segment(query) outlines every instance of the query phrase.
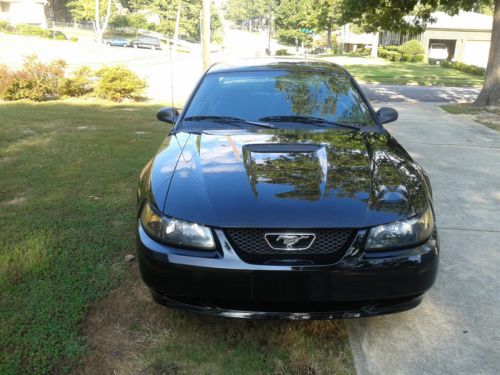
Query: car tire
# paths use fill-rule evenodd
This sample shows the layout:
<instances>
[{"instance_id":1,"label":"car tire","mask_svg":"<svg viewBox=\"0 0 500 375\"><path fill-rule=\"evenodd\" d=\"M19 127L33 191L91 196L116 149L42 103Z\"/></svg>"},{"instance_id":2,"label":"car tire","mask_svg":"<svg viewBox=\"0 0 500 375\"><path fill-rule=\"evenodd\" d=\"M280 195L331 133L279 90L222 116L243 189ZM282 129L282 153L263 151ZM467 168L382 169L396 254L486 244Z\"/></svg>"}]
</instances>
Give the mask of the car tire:
<instances>
[{"instance_id":1,"label":"car tire","mask_svg":"<svg viewBox=\"0 0 500 375\"><path fill-rule=\"evenodd\" d=\"M127 44L122 44L122 47L127 47Z\"/></svg>"},{"instance_id":2,"label":"car tire","mask_svg":"<svg viewBox=\"0 0 500 375\"><path fill-rule=\"evenodd\" d=\"M109 42L106 43L107 46L111 46L111 43Z\"/></svg>"},{"instance_id":3,"label":"car tire","mask_svg":"<svg viewBox=\"0 0 500 375\"><path fill-rule=\"evenodd\" d=\"M133 44L132 47L137 49L138 47L138 45L137 44Z\"/></svg>"}]
</instances>

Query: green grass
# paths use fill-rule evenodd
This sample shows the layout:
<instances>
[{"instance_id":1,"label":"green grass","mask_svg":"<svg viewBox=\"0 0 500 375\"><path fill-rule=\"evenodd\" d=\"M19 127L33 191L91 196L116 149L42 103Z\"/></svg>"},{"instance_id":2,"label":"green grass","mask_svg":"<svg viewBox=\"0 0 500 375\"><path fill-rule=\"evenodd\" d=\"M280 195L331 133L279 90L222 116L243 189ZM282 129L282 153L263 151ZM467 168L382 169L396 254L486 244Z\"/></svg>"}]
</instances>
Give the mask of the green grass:
<instances>
[{"instance_id":1,"label":"green grass","mask_svg":"<svg viewBox=\"0 0 500 375\"><path fill-rule=\"evenodd\" d=\"M385 65L347 65L346 67L350 72L359 82L370 83L408 85L443 86L478 87L482 86L484 79L483 77L476 76L452 69L447 69L443 68L439 65L432 65L424 63L411 63L400 62L396 63L389 63Z\"/></svg>"},{"instance_id":2,"label":"green grass","mask_svg":"<svg viewBox=\"0 0 500 375\"><path fill-rule=\"evenodd\" d=\"M500 131L500 110L497 108L479 108L473 107L471 103L461 103L459 104L453 104L445 105L441 106L442 109L452 114L463 115L468 115L475 121L479 123L497 131Z\"/></svg>"},{"instance_id":3,"label":"green grass","mask_svg":"<svg viewBox=\"0 0 500 375\"><path fill-rule=\"evenodd\" d=\"M117 361L128 368L145 369L146 373L192 373L195 368L200 373L311 373L354 372L344 327L334 322L244 322L200 318L187 314L174 313L155 305L147 296L147 291L122 262L123 256L135 252L135 193L137 176L142 167L154 153L169 129L154 119L157 106L134 104L121 105L72 101L57 101L37 104L24 102L0 104L0 374L36 374L69 372L84 361L98 373L112 373L100 367L99 360L109 346L112 350L102 362ZM85 340L102 345L101 356L93 355ZM131 351L123 358L114 354L127 348ZM130 292L130 284L139 292Z\"/></svg>"},{"instance_id":4,"label":"green grass","mask_svg":"<svg viewBox=\"0 0 500 375\"><path fill-rule=\"evenodd\" d=\"M78 335L78 324L84 318L87 305L102 296L119 281L123 274L120 263L123 254L134 252L134 189L138 172L152 154L168 130L154 119L155 106L106 105L92 104L81 105L59 102L41 104L20 103L0 105L0 252L0 374L50 372L62 359L71 361L81 355L85 345ZM147 132L139 135L137 131Z\"/></svg>"}]
</instances>

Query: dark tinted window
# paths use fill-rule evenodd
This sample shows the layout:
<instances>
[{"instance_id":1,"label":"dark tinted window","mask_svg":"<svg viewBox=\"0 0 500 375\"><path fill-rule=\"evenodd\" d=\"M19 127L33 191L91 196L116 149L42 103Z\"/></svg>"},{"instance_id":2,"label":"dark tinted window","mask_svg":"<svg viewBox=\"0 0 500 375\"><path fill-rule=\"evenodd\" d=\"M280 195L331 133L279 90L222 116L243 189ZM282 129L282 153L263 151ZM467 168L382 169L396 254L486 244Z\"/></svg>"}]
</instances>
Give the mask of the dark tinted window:
<instances>
[{"instance_id":1,"label":"dark tinted window","mask_svg":"<svg viewBox=\"0 0 500 375\"><path fill-rule=\"evenodd\" d=\"M249 121L256 121L269 116L306 116L319 117L325 120L354 125L374 125L373 119L366 105L353 85L349 76L341 71L331 73L316 71L256 71L248 72L213 73L206 76L196 93L184 117L197 116L226 116L235 117Z\"/></svg>"}]
</instances>

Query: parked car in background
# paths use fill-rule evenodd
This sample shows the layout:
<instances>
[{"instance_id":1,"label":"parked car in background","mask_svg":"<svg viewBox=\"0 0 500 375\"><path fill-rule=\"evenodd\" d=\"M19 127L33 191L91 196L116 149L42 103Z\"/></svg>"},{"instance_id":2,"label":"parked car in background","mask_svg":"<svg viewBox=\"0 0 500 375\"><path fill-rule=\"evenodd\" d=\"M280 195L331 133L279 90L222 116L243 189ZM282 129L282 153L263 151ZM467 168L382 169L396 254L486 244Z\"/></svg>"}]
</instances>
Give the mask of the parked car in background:
<instances>
[{"instance_id":1,"label":"parked car in background","mask_svg":"<svg viewBox=\"0 0 500 375\"><path fill-rule=\"evenodd\" d=\"M111 46L129 47L130 45L129 41L127 39L117 37L119 38L116 38L110 39L106 41L106 45Z\"/></svg>"},{"instance_id":2,"label":"parked car in background","mask_svg":"<svg viewBox=\"0 0 500 375\"><path fill-rule=\"evenodd\" d=\"M429 63L434 63L440 61L446 61L448 58L448 49L446 45L445 44L437 43L432 43L429 49L428 59Z\"/></svg>"},{"instance_id":3,"label":"parked car in background","mask_svg":"<svg viewBox=\"0 0 500 375\"><path fill-rule=\"evenodd\" d=\"M130 42L130 45L135 48L145 48L161 50L160 40L158 38L150 36L141 36L137 39L135 39Z\"/></svg>"},{"instance_id":4,"label":"parked car in background","mask_svg":"<svg viewBox=\"0 0 500 375\"><path fill-rule=\"evenodd\" d=\"M157 115L158 119L171 124L172 128L155 157L148 162L140 175L137 200L137 252L141 274L156 301L166 306L200 313L239 318L332 319L380 315L407 310L418 305L426 291L433 285L438 270L439 248L429 177L383 126L399 117L393 108L381 108L375 112L355 81L345 69L333 64L311 60L267 59L233 65L216 64L207 71L181 114L174 108L162 108Z\"/></svg>"}]
</instances>

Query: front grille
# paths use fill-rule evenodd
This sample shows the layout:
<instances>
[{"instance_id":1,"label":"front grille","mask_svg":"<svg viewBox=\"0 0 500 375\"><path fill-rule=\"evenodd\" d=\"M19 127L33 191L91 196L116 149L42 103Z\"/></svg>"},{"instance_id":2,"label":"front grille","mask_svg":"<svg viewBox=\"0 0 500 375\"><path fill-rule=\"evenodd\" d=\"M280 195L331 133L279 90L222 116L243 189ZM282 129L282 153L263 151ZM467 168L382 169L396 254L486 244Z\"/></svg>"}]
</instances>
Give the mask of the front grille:
<instances>
[{"instance_id":1,"label":"front grille","mask_svg":"<svg viewBox=\"0 0 500 375\"><path fill-rule=\"evenodd\" d=\"M261 229L245 228L243 229L226 229L225 232L234 249L243 260L250 263L259 264L266 264L287 260L299 260L308 261L313 264L326 264L336 262L342 258L355 236L357 231L350 229L297 229L291 230ZM270 247L265 238L266 233L285 233L289 234L298 233L312 233L316 236L314 241L308 249L302 250L278 250Z\"/></svg>"}]
</instances>

